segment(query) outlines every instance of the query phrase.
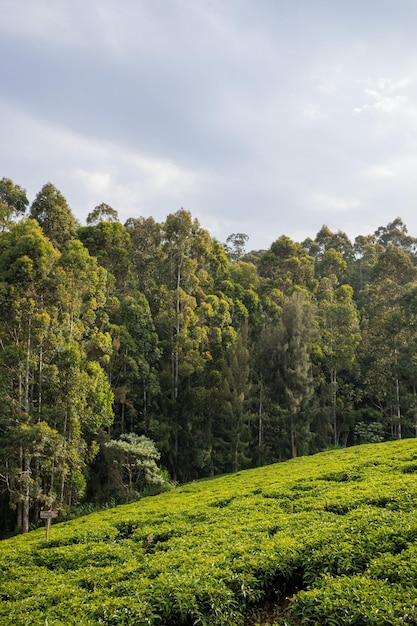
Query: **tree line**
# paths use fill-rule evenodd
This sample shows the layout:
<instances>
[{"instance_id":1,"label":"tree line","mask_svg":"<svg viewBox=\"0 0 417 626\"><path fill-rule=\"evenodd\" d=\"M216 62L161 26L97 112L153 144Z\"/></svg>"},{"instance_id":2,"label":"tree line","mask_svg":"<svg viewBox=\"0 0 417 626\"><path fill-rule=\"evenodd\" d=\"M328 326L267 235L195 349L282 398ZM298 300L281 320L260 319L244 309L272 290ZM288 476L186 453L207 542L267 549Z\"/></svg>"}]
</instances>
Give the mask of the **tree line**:
<instances>
[{"instance_id":1,"label":"tree line","mask_svg":"<svg viewBox=\"0 0 417 626\"><path fill-rule=\"evenodd\" d=\"M25 189L4 177L0 182L0 509L4 534L17 527L27 531L43 508L65 511L82 501L101 503L128 499L149 488L161 489L168 476L180 482L261 465L340 446L416 436L417 423L417 244L400 218L366 236L360 235L352 242L346 234L323 226L314 237L298 243L283 234L266 250L246 252L247 235L235 232L223 244L214 238L183 208L159 223L151 217L131 218L121 225L116 210L104 203L92 209L83 227L76 220L64 196L50 183L45 184L30 206Z\"/></svg>"}]
</instances>

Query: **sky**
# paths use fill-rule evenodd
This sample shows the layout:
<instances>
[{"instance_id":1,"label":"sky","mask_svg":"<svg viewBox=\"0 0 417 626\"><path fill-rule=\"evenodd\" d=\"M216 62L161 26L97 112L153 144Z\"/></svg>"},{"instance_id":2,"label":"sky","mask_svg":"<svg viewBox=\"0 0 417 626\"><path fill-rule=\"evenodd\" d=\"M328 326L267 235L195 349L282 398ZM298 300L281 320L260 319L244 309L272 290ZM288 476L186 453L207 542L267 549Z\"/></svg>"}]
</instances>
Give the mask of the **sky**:
<instances>
[{"instance_id":1,"label":"sky","mask_svg":"<svg viewBox=\"0 0 417 626\"><path fill-rule=\"evenodd\" d=\"M46 182L51 182L62 192L80 223L102 201L116 209L123 224L129 217L152 216L157 222L184 207L211 235L224 243L231 233L248 234L247 250L267 248L283 234L299 242L316 234L325 223L332 231L344 231L352 238L369 234L400 216L413 237L417 235L417 1L405 0L0 0L0 174L26 189L31 203Z\"/></svg>"}]
</instances>

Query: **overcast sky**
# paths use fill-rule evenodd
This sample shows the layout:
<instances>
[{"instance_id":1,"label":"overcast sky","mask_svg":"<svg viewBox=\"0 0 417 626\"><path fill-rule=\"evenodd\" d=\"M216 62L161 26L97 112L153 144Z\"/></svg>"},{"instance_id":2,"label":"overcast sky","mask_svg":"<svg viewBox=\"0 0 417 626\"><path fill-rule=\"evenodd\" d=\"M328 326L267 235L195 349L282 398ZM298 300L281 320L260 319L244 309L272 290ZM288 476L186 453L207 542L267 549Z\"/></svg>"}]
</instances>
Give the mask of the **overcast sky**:
<instances>
[{"instance_id":1,"label":"overcast sky","mask_svg":"<svg viewBox=\"0 0 417 626\"><path fill-rule=\"evenodd\" d=\"M352 236L369 234L400 215L412 236L417 236L417 0L0 0L0 178L6 176L27 190L30 202L46 182L52 182L63 194L81 223L93 208L104 201L118 211L122 223L129 217L152 216L159 222L183 206L214 236L224 242L229 234L240 232L250 235L247 249L266 248L283 233L298 241L316 234L323 224Z\"/></svg>"}]
</instances>

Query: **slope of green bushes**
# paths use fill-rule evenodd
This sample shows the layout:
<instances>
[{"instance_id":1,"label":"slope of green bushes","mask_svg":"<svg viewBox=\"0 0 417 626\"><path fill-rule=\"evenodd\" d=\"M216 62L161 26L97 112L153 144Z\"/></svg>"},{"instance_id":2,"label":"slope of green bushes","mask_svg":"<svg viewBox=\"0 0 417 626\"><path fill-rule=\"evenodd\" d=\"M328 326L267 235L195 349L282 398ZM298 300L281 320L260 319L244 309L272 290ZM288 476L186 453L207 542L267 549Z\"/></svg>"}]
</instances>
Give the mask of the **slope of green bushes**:
<instances>
[{"instance_id":1,"label":"slope of green bushes","mask_svg":"<svg viewBox=\"0 0 417 626\"><path fill-rule=\"evenodd\" d=\"M138 625L191 624L231 626L245 625L258 607L280 605L284 616L276 624L341 625L386 625L417 624L417 440L407 440L332 451L271 466L184 485L171 492L53 526L47 542L44 529L0 542L0 623L17 625L126 624Z\"/></svg>"}]
</instances>

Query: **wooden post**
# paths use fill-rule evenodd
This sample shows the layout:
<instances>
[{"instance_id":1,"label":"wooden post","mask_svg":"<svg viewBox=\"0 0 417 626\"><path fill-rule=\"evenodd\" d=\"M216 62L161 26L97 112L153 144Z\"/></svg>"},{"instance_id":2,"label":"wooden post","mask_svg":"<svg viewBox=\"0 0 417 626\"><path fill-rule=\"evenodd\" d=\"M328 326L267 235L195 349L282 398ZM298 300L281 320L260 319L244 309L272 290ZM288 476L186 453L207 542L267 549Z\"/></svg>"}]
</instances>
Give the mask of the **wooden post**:
<instances>
[{"instance_id":1,"label":"wooden post","mask_svg":"<svg viewBox=\"0 0 417 626\"><path fill-rule=\"evenodd\" d=\"M59 514L55 511L40 511L40 519L45 519L46 535L46 539L48 542L49 538L49 532L51 524L51 519L56 518Z\"/></svg>"}]
</instances>

